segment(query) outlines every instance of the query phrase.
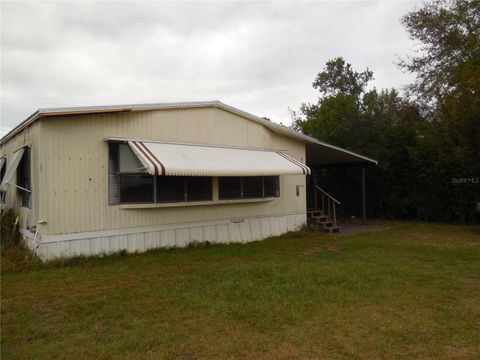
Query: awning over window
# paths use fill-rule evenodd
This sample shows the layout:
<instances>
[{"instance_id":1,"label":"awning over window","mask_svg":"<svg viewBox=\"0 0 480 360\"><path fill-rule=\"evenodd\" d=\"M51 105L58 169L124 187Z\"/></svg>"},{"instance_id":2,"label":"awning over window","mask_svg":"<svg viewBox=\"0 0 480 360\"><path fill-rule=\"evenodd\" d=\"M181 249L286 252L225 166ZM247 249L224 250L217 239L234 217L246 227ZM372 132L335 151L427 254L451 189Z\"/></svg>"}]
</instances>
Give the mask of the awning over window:
<instances>
[{"instance_id":1,"label":"awning over window","mask_svg":"<svg viewBox=\"0 0 480 360\"><path fill-rule=\"evenodd\" d=\"M130 146L150 174L178 176L257 176L280 175L303 175L310 174L310 169L299 161L282 152L275 151L232 148L191 144L178 144L142 141L127 141Z\"/></svg>"},{"instance_id":2,"label":"awning over window","mask_svg":"<svg viewBox=\"0 0 480 360\"><path fill-rule=\"evenodd\" d=\"M23 147L13 153L13 156L7 167L5 175L0 185L0 191L6 192L8 190L8 186L12 181L15 174L18 166L21 160L25 150L25 148Z\"/></svg>"}]
</instances>

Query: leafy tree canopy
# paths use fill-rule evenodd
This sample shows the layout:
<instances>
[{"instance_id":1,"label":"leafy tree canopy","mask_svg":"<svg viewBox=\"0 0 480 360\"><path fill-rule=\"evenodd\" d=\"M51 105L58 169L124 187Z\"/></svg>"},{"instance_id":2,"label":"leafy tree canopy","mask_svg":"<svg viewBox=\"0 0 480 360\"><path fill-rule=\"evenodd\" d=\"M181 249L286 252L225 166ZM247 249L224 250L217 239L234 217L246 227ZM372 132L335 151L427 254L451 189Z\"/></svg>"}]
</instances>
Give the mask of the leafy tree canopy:
<instances>
[{"instance_id":1,"label":"leafy tree canopy","mask_svg":"<svg viewBox=\"0 0 480 360\"><path fill-rule=\"evenodd\" d=\"M471 95L480 96L480 1L462 0L450 1L430 1L423 7L404 16L401 20L412 39L418 41L420 45L417 55L401 62L400 66L406 70L416 74L416 82L409 87L412 95L417 96L424 104L433 105L439 102L446 94L459 93L466 93Z\"/></svg>"},{"instance_id":2,"label":"leafy tree canopy","mask_svg":"<svg viewBox=\"0 0 480 360\"><path fill-rule=\"evenodd\" d=\"M373 79L373 72L369 71L368 69L360 73L353 70L350 64L346 63L344 59L340 57L334 59L327 62L324 71L320 72L313 83L313 87L319 90L322 97L340 95L338 94L350 95L357 99L359 98L360 94L364 92L369 81Z\"/></svg>"}]
</instances>

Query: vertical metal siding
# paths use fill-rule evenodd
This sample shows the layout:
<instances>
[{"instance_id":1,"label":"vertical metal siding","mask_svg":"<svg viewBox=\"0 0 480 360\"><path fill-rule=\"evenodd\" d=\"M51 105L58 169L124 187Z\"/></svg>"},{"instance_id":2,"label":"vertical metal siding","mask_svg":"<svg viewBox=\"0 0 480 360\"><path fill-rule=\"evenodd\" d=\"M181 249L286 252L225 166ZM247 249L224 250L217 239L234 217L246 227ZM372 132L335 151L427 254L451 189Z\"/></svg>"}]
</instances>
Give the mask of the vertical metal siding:
<instances>
[{"instance_id":1,"label":"vertical metal siding","mask_svg":"<svg viewBox=\"0 0 480 360\"><path fill-rule=\"evenodd\" d=\"M76 117L58 117L42 120L42 150L44 154L45 191L48 203L45 209L44 219L49 222L42 230L46 234L58 234L198 221L205 221L226 217L265 216L288 212L305 211L304 186L300 197L296 196L295 189L296 185L305 186L305 176L282 176L280 183L281 197L267 203L234 204L215 206L200 206L176 208L166 208L123 210L116 206L109 205L109 172L108 147L104 140L107 137L118 137L237 146L283 150L298 160L303 160L305 155L305 146L296 140L276 134L259 124L219 109L207 108L203 109L168 110L75 116Z\"/></svg>"}]
</instances>

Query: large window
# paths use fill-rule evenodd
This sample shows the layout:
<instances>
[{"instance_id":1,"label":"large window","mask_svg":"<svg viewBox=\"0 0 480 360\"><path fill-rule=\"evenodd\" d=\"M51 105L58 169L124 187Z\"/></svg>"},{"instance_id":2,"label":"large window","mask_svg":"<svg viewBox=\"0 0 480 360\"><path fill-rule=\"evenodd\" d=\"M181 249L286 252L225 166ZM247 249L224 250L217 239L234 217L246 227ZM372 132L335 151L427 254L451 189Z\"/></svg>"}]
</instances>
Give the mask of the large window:
<instances>
[{"instance_id":1,"label":"large window","mask_svg":"<svg viewBox=\"0 0 480 360\"><path fill-rule=\"evenodd\" d=\"M280 195L280 189L279 176L267 176L263 178L264 180L264 196L267 197L279 197Z\"/></svg>"},{"instance_id":2,"label":"large window","mask_svg":"<svg viewBox=\"0 0 480 360\"><path fill-rule=\"evenodd\" d=\"M17 168L16 179L17 189L17 193L20 199L22 207L30 207L31 181L31 152L29 147L25 147L23 155Z\"/></svg>"},{"instance_id":3,"label":"large window","mask_svg":"<svg viewBox=\"0 0 480 360\"><path fill-rule=\"evenodd\" d=\"M146 174L120 174L120 202L125 203L149 203L153 202L153 176Z\"/></svg>"},{"instance_id":4,"label":"large window","mask_svg":"<svg viewBox=\"0 0 480 360\"><path fill-rule=\"evenodd\" d=\"M268 197L280 197L279 176L255 176L253 177L225 177L219 178L219 197L221 200L236 199L248 199Z\"/></svg>"},{"instance_id":5,"label":"large window","mask_svg":"<svg viewBox=\"0 0 480 360\"><path fill-rule=\"evenodd\" d=\"M241 182L242 178L238 177L223 177L219 179L219 199L242 199L242 186Z\"/></svg>"},{"instance_id":6,"label":"large window","mask_svg":"<svg viewBox=\"0 0 480 360\"><path fill-rule=\"evenodd\" d=\"M109 204L128 203L168 203L192 201L212 201L212 177L163 176L153 176L149 174L130 148L128 144L120 143L109 143Z\"/></svg>"},{"instance_id":7,"label":"large window","mask_svg":"<svg viewBox=\"0 0 480 360\"><path fill-rule=\"evenodd\" d=\"M197 201L212 200L212 177L186 177L186 189L187 201Z\"/></svg>"},{"instance_id":8,"label":"large window","mask_svg":"<svg viewBox=\"0 0 480 360\"><path fill-rule=\"evenodd\" d=\"M157 202L181 202L185 201L185 181L184 177L174 176L157 176Z\"/></svg>"}]
</instances>

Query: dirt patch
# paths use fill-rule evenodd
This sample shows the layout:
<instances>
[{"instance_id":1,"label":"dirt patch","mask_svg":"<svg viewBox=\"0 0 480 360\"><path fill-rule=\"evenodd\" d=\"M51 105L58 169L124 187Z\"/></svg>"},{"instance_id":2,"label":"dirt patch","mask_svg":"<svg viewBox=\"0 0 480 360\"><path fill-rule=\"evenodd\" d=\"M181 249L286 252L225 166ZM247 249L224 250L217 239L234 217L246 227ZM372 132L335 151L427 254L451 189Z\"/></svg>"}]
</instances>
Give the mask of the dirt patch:
<instances>
[{"instance_id":1,"label":"dirt patch","mask_svg":"<svg viewBox=\"0 0 480 360\"><path fill-rule=\"evenodd\" d=\"M465 346L458 344L447 347L445 353L449 359L470 359L475 357L476 350L471 347Z\"/></svg>"},{"instance_id":2,"label":"dirt patch","mask_svg":"<svg viewBox=\"0 0 480 360\"><path fill-rule=\"evenodd\" d=\"M338 244L327 244L326 247L327 250L333 252L337 253L341 251L342 249L340 245Z\"/></svg>"},{"instance_id":3,"label":"dirt patch","mask_svg":"<svg viewBox=\"0 0 480 360\"><path fill-rule=\"evenodd\" d=\"M314 248L305 249L298 253L299 256L307 256L312 255L318 253L322 251L322 248L318 247L314 247Z\"/></svg>"},{"instance_id":4,"label":"dirt patch","mask_svg":"<svg viewBox=\"0 0 480 360\"><path fill-rule=\"evenodd\" d=\"M340 244L330 243L331 244L327 244L323 247L316 247L304 249L297 254L300 256L308 256L316 254L326 250L327 251L337 253L342 251L342 248Z\"/></svg>"},{"instance_id":5,"label":"dirt patch","mask_svg":"<svg viewBox=\"0 0 480 360\"><path fill-rule=\"evenodd\" d=\"M464 281L466 284L468 286L472 288L478 288L480 285L480 277L474 275L470 275L465 278Z\"/></svg>"}]
</instances>

